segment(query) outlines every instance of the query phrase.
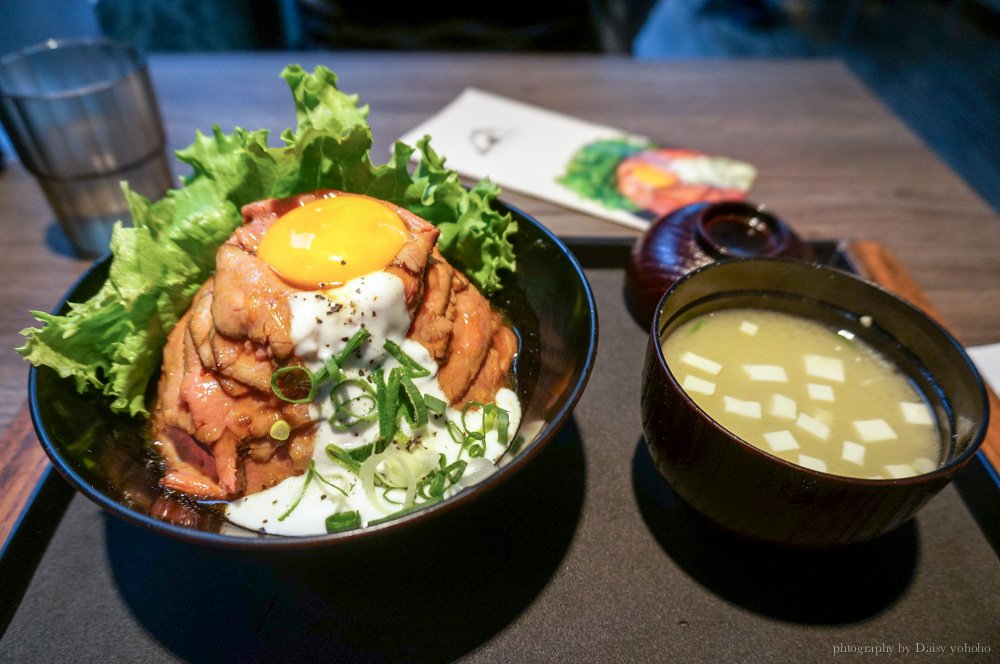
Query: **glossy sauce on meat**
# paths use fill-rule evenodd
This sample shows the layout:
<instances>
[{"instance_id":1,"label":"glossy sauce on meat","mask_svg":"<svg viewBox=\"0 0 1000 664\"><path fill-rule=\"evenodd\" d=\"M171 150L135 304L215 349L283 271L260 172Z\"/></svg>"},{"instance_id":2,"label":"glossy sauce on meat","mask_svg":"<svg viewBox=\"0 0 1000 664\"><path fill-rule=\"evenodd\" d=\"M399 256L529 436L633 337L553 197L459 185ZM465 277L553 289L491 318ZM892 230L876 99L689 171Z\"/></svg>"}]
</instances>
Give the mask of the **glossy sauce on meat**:
<instances>
[{"instance_id":1,"label":"glossy sauce on meat","mask_svg":"<svg viewBox=\"0 0 1000 664\"><path fill-rule=\"evenodd\" d=\"M304 292L283 280L255 252L266 231L285 212L321 197L356 196L332 191L319 191L285 199L260 201L243 207L244 222L217 251L215 274L196 295L191 307L168 337L153 421L153 435L167 469L160 483L166 488L202 499L227 499L268 489L286 478L304 473L313 455L317 413L309 404L294 404L278 399L270 390L271 375L281 366L298 363L292 332L291 299ZM411 324L406 336L422 344L439 367L438 380L449 402L458 406L469 401L491 402L499 389L508 384L512 364L518 350L516 335L480 293L436 251L437 229L408 211L380 201L399 215L407 231L407 241L384 270L400 280ZM279 419L288 423L291 430L287 440L275 440L268 434Z\"/></svg>"}]
</instances>

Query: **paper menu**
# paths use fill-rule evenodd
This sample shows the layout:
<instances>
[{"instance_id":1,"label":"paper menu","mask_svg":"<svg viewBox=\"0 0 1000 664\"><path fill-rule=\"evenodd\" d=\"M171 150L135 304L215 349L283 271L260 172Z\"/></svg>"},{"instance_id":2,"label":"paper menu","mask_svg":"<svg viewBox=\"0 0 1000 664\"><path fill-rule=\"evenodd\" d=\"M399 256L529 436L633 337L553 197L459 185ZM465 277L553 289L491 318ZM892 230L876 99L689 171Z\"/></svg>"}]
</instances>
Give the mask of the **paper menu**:
<instances>
[{"instance_id":1,"label":"paper menu","mask_svg":"<svg viewBox=\"0 0 1000 664\"><path fill-rule=\"evenodd\" d=\"M977 367L982 376L987 383L996 393L1000 394L1000 343L974 347L967 348L967 352Z\"/></svg>"},{"instance_id":2,"label":"paper menu","mask_svg":"<svg viewBox=\"0 0 1000 664\"><path fill-rule=\"evenodd\" d=\"M691 150L659 149L643 137L627 134L618 129L578 119L474 88L467 88L444 108L400 139L411 145L429 133L432 147L447 158L446 166L474 179L488 177L504 188L543 199L642 231L657 214L687 202L743 197L756 173L752 166L721 157L711 157ZM578 156L587 149L606 148L605 143L621 153L621 158L606 159L607 154L597 156L603 171L593 175L609 181L602 192L582 194L565 183L569 166L577 157L577 177L581 176ZM626 158L630 179L623 188L616 184L616 170ZM582 172L584 181L591 174Z\"/></svg>"}]
</instances>

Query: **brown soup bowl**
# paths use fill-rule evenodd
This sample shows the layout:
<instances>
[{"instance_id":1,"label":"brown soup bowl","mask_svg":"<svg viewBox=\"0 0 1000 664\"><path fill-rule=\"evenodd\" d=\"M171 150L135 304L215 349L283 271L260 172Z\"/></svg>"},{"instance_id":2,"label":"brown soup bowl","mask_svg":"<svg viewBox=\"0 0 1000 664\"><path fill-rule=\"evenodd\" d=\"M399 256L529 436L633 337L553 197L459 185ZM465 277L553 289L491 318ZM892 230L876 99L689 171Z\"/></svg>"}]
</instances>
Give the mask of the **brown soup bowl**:
<instances>
[{"instance_id":1,"label":"brown soup bowl","mask_svg":"<svg viewBox=\"0 0 1000 664\"><path fill-rule=\"evenodd\" d=\"M956 476L981 445L988 423L988 404L983 382L962 347L950 334L916 308L887 291L847 273L824 267L785 259L755 258L712 263L681 278L661 299L654 318L643 370L641 408L645 440L658 470L672 490L703 516L729 531L751 539L795 547L818 547L842 545L871 539L904 523ZM811 470L780 459L740 439L711 418L685 393L664 358L661 343L675 329L695 316L731 307L761 308L793 314L852 332L893 362L927 399L938 419L942 451L936 470L904 479L879 480L852 478Z\"/></svg>"}]
</instances>

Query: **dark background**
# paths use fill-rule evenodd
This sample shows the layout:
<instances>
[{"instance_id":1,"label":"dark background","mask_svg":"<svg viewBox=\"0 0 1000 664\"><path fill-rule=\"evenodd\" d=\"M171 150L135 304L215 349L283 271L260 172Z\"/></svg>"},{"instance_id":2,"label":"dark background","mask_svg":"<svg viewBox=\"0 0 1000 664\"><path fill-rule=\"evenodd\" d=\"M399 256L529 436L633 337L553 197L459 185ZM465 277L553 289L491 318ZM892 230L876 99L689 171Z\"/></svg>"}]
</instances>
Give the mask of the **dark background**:
<instances>
[{"instance_id":1,"label":"dark background","mask_svg":"<svg viewBox=\"0 0 1000 664\"><path fill-rule=\"evenodd\" d=\"M556 0L528 3L496 2L456 3L449 11L431 10L426 3L402 3L384 0L66 0L42 4L33 0L5 0L0 30L0 54L52 37L103 34L134 43L149 51L197 51L271 49L467 50L612 52L639 58L728 57L838 57L996 210L1000 211L1000 0ZM0 149L11 150L0 135Z\"/></svg>"}]
</instances>

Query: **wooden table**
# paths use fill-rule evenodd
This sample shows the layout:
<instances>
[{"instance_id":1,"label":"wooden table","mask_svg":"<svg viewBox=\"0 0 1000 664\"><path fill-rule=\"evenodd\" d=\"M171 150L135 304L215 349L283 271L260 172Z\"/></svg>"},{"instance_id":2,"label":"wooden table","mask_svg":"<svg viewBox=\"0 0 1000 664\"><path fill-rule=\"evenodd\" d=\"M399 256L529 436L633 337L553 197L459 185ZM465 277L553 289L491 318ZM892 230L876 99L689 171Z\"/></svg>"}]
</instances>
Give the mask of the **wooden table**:
<instances>
[{"instance_id":1,"label":"wooden table","mask_svg":"<svg viewBox=\"0 0 1000 664\"><path fill-rule=\"evenodd\" d=\"M187 146L197 129L207 132L216 121L225 129L271 127L275 136L294 121L291 99L277 73L290 61L310 68L321 63L340 73L340 86L370 104L377 162L383 160L393 140L471 85L652 138L661 144L686 146L750 161L761 171L751 198L769 206L807 238L874 239L895 254L962 342L971 345L1000 341L1000 219L835 60L637 62L624 58L581 56L332 54L269 53L233 55L163 55L151 57L151 70L159 94L171 148ZM0 448L0 542L4 541L47 462L33 439L23 410L28 369L11 349L20 344L19 330L32 324L28 309L50 310L87 263L67 256L49 208L31 177L16 162L0 175L0 347L7 349L0 354L0 431L11 426ZM636 235L633 231L523 196L508 194L504 197L563 235Z\"/></svg>"}]
</instances>

